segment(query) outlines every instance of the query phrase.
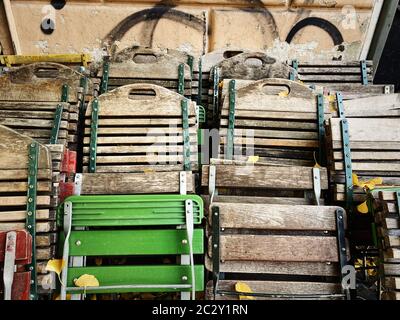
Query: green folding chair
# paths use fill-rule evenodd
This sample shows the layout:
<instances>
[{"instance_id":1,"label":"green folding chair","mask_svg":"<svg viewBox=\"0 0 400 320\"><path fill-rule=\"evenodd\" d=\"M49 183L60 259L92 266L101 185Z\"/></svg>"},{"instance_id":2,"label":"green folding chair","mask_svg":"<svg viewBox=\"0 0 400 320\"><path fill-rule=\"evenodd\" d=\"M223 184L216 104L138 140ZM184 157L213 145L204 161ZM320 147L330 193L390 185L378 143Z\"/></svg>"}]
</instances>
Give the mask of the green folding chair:
<instances>
[{"instance_id":1,"label":"green folding chair","mask_svg":"<svg viewBox=\"0 0 400 320\"><path fill-rule=\"evenodd\" d=\"M60 209L63 215L64 235L63 259L66 263L62 270L61 300L65 300L67 293L78 295L85 293L165 292L181 292L183 297L195 299L195 291L204 291L204 265L194 265L194 254L203 254L203 230L193 226L201 224L203 216L203 203L201 197L194 195L158 195L110 196L72 196L66 199ZM86 257L129 256L139 256L176 255L181 257L181 264L88 266L83 262ZM100 286L83 288L75 286L75 280L85 274L96 276ZM79 263L74 263L74 259L85 258ZM166 226L176 226L170 229Z\"/></svg>"}]
</instances>

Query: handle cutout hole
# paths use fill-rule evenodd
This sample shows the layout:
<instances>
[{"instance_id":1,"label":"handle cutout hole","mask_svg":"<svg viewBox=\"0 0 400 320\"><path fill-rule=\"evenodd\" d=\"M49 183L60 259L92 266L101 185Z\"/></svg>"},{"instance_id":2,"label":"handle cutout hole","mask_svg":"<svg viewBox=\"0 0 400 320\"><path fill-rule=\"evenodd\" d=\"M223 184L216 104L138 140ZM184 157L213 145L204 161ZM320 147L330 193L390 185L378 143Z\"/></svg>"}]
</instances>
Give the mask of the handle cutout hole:
<instances>
[{"instance_id":1,"label":"handle cutout hole","mask_svg":"<svg viewBox=\"0 0 400 320\"><path fill-rule=\"evenodd\" d=\"M277 95L286 96L290 94L290 88L287 86L283 85L265 84L262 89L263 93L269 95Z\"/></svg>"},{"instance_id":2,"label":"handle cutout hole","mask_svg":"<svg viewBox=\"0 0 400 320\"><path fill-rule=\"evenodd\" d=\"M157 56L156 56L153 54L139 53L134 55L133 60L136 63L140 64L155 63L157 62Z\"/></svg>"},{"instance_id":3,"label":"handle cutout hole","mask_svg":"<svg viewBox=\"0 0 400 320\"><path fill-rule=\"evenodd\" d=\"M129 99L136 100L148 100L155 99L156 95L156 92L152 89L133 89L129 92L128 97Z\"/></svg>"},{"instance_id":4,"label":"handle cutout hole","mask_svg":"<svg viewBox=\"0 0 400 320\"><path fill-rule=\"evenodd\" d=\"M35 76L39 78L57 78L59 74L59 70L57 68L47 67L40 67L34 70L34 72Z\"/></svg>"},{"instance_id":5,"label":"handle cutout hole","mask_svg":"<svg viewBox=\"0 0 400 320\"><path fill-rule=\"evenodd\" d=\"M245 65L249 67L262 67L263 63L264 62L260 59L255 57L251 57L245 60Z\"/></svg>"},{"instance_id":6,"label":"handle cutout hole","mask_svg":"<svg viewBox=\"0 0 400 320\"><path fill-rule=\"evenodd\" d=\"M242 53L243 53L243 51L239 51L230 50L226 51L223 53L223 57L226 59L233 57Z\"/></svg>"}]
</instances>

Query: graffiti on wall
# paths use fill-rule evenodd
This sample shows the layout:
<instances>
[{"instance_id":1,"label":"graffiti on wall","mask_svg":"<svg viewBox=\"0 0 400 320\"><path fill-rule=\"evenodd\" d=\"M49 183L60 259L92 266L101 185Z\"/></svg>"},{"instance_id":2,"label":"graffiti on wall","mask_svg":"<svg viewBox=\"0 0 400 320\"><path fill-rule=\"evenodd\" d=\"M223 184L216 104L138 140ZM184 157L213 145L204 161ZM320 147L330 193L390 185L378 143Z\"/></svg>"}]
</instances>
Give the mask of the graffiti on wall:
<instances>
[{"instance_id":1,"label":"graffiti on wall","mask_svg":"<svg viewBox=\"0 0 400 320\"><path fill-rule=\"evenodd\" d=\"M212 33L212 24L207 24L206 20L186 12L180 11L174 1L161 1L161 3L151 8L142 10L134 13L130 15L117 24L105 37L102 42L106 45L109 46L116 41L120 41L129 31L140 23L144 23L142 30L140 45L149 47L153 47L154 35L160 20L165 19L173 21L186 26L202 33L206 37ZM283 37L287 43L291 43L297 34L301 33L303 29L309 26L317 27L328 34L332 40L333 46L337 46L339 52L344 50L342 44L344 40L342 35L338 28L331 22L323 18L317 17L309 17L311 10L302 8L296 10L297 15L296 22L290 30L286 37ZM249 0L249 8L237 8L241 11L253 14L254 18L257 19L264 35L268 34L274 39L279 39L280 37L277 24L272 14L261 1L256 1Z\"/></svg>"}]
</instances>

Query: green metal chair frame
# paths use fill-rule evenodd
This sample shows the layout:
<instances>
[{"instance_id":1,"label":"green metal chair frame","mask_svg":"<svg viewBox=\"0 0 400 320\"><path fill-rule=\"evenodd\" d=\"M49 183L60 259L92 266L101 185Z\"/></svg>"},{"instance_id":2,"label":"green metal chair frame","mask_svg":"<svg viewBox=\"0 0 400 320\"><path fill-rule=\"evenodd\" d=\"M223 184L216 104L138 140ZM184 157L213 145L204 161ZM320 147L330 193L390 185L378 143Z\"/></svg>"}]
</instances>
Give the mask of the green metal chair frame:
<instances>
[{"instance_id":1,"label":"green metal chair frame","mask_svg":"<svg viewBox=\"0 0 400 320\"><path fill-rule=\"evenodd\" d=\"M193 254L204 254L203 241L204 237L203 230L193 226L201 223L203 216L203 201L198 195L154 195L110 196L69 196L59 208L63 211L64 239L63 259L66 263L62 271L61 300L65 300L67 292L78 294L85 292L90 293L155 292L191 292L193 300L195 296L195 291L204 291L204 265L195 265ZM190 256L190 262L186 265L158 265L108 266L73 266L71 257L132 256L137 255L173 255ZM74 287L74 280L84 274L94 275L99 281L100 287ZM143 226L176 226L176 229L137 229ZM112 227L112 229L90 230L90 227ZM131 229L126 227L136 227Z\"/></svg>"}]
</instances>

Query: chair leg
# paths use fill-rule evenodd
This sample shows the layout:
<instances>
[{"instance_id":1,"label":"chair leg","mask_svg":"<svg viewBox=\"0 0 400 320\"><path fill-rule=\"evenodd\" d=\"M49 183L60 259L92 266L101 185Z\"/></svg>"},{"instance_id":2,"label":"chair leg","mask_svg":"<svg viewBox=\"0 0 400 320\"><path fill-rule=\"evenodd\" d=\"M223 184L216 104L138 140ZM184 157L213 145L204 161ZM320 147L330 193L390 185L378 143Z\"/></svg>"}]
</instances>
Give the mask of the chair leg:
<instances>
[{"instance_id":1,"label":"chair leg","mask_svg":"<svg viewBox=\"0 0 400 320\"><path fill-rule=\"evenodd\" d=\"M11 300L12 287L14 278L15 265L16 249L16 245L17 235L15 231L9 231L6 236L6 245L4 265L3 279L4 283L4 300Z\"/></svg>"}]
</instances>

